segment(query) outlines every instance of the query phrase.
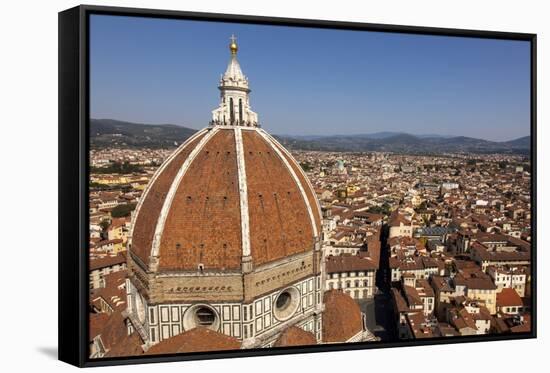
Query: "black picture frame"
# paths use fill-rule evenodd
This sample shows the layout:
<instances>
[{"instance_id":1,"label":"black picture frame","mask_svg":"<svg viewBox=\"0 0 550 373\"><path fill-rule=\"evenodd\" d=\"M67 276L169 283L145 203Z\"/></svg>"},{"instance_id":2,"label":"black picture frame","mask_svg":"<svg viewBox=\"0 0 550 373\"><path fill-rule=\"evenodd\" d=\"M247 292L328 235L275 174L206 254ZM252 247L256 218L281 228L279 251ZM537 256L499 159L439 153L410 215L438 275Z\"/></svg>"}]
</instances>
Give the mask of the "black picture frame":
<instances>
[{"instance_id":1,"label":"black picture frame","mask_svg":"<svg viewBox=\"0 0 550 373\"><path fill-rule=\"evenodd\" d=\"M536 338L537 324L536 289L537 256L536 213L537 158L536 145L537 92L536 85L536 58L537 38L536 34L377 24L221 14L83 5L59 12L59 164L59 274L59 335L59 360L81 367L226 358L380 348L410 346ZM531 147L532 177L531 189L532 249L532 266L531 297L532 325L531 332L501 335L483 335L408 341L319 345L304 347L295 347L149 356L88 359L88 217L89 127L89 17L93 14L163 18L202 21L220 21L234 23L307 27L314 28L357 30L417 34L529 41L531 46Z\"/></svg>"}]
</instances>

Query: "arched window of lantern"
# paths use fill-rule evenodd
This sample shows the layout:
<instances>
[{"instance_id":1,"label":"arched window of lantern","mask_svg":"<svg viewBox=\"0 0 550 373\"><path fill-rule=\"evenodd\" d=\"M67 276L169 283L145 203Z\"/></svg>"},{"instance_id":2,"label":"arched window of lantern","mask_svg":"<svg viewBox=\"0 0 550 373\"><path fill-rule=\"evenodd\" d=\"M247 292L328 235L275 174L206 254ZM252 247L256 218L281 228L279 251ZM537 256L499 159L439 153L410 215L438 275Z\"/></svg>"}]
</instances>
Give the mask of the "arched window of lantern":
<instances>
[{"instance_id":1,"label":"arched window of lantern","mask_svg":"<svg viewBox=\"0 0 550 373\"><path fill-rule=\"evenodd\" d=\"M243 123L243 113L242 100L243 99L239 98L239 122Z\"/></svg>"},{"instance_id":2,"label":"arched window of lantern","mask_svg":"<svg viewBox=\"0 0 550 373\"><path fill-rule=\"evenodd\" d=\"M230 104L229 102L230 108L230 121L232 124L235 120L234 107L233 98L230 98Z\"/></svg>"}]
</instances>

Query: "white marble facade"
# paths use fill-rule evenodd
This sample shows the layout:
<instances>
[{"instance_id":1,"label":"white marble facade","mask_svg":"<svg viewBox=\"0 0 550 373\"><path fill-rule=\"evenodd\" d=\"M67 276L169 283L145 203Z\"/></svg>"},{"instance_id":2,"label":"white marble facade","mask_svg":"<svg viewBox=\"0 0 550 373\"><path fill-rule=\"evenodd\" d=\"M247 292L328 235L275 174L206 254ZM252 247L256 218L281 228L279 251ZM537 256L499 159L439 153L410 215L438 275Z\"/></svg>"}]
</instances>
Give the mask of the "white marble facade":
<instances>
[{"instance_id":1,"label":"white marble facade","mask_svg":"<svg viewBox=\"0 0 550 373\"><path fill-rule=\"evenodd\" d=\"M128 305L130 313L136 315L138 320L147 336L148 344L152 345L181 333L197 326L195 314L201 309L211 311L211 324L206 327L236 338L243 341L243 348L258 347L270 347L284 329L294 325L312 333L320 343L322 326L321 321L322 297L322 291L320 286L321 276L314 276L302 280L256 299L249 303L241 303L223 302L215 303L165 304L149 305L129 279L127 283L127 291L130 301ZM291 305L283 315L277 308L277 301L280 295L288 291L291 295Z\"/></svg>"}]
</instances>

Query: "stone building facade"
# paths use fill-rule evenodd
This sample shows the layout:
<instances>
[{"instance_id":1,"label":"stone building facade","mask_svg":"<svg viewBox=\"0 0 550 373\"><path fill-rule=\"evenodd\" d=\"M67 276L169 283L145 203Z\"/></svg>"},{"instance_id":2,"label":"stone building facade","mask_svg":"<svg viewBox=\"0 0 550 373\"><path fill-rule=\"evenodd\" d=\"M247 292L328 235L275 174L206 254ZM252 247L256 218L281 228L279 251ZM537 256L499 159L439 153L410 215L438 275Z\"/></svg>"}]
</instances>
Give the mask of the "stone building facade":
<instances>
[{"instance_id":1,"label":"stone building facade","mask_svg":"<svg viewBox=\"0 0 550 373\"><path fill-rule=\"evenodd\" d=\"M342 291L354 299L358 300L373 298L376 292L375 278L378 267L376 263L370 258L365 256L359 255L344 254L339 256L331 256L327 258L326 265L326 289L331 290L333 289Z\"/></svg>"}]
</instances>

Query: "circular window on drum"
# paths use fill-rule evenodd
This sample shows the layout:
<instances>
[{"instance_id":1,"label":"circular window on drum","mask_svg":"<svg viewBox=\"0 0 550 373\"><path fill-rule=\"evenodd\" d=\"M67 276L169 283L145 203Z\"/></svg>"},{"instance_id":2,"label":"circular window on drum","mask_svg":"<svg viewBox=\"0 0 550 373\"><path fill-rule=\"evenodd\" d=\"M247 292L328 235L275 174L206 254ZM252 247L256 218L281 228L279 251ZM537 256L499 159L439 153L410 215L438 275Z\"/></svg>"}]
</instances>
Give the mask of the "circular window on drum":
<instances>
[{"instance_id":1,"label":"circular window on drum","mask_svg":"<svg viewBox=\"0 0 550 373\"><path fill-rule=\"evenodd\" d=\"M205 327L217 331L219 328L219 317L216 311L211 307L207 305L200 304L191 307L186 311L184 317L183 321L185 330L189 330L198 327Z\"/></svg>"},{"instance_id":2,"label":"circular window on drum","mask_svg":"<svg viewBox=\"0 0 550 373\"><path fill-rule=\"evenodd\" d=\"M300 303L300 295L297 289L293 287L284 290L280 292L276 299L274 303L274 314L276 318L280 321L284 321L290 318L294 315L298 308Z\"/></svg>"}]
</instances>

